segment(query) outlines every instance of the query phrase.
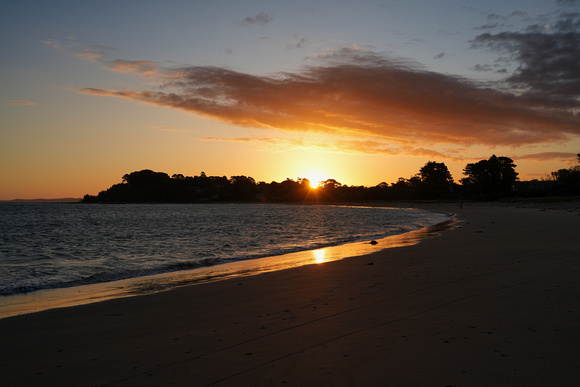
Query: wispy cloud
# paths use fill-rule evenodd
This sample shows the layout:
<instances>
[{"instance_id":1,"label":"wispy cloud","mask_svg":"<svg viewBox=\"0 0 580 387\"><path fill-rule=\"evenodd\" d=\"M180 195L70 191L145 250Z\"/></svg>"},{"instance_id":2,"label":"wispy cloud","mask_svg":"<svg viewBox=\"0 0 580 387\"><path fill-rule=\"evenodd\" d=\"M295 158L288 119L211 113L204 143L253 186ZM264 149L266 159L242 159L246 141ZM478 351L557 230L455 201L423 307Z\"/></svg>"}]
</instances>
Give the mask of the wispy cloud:
<instances>
[{"instance_id":1,"label":"wispy cloud","mask_svg":"<svg viewBox=\"0 0 580 387\"><path fill-rule=\"evenodd\" d=\"M73 36L69 36L64 39L49 39L42 41L42 43L55 49L61 51L68 50L73 48L78 47L78 43L76 42L76 38Z\"/></svg>"},{"instance_id":2,"label":"wispy cloud","mask_svg":"<svg viewBox=\"0 0 580 387\"><path fill-rule=\"evenodd\" d=\"M241 20L235 20L236 23L243 26L248 25L260 25L264 26L274 20L274 16L263 12L259 12L256 16L251 17L249 16Z\"/></svg>"},{"instance_id":3,"label":"wispy cloud","mask_svg":"<svg viewBox=\"0 0 580 387\"><path fill-rule=\"evenodd\" d=\"M153 126L150 128L157 130L169 132L190 132L190 130L183 129L165 126Z\"/></svg>"},{"instance_id":4,"label":"wispy cloud","mask_svg":"<svg viewBox=\"0 0 580 387\"><path fill-rule=\"evenodd\" d=\"M422 157L431 159L461 162L468 162L485 159L486 155L467 155L462 152L449 149L442 152L420 147L415 147L407 145L397 146L391 143L374 140L368 140L342 139L333 141L304 138L258 137L236 137L232 138L216 137L203 137L198 140L205 141L236 142L255 144L266 144L278 148L282 147L290 149L307 149L312 151L329 152L349 153L353 154L399 155ZM577 154L570 152L541 152L510 156L519 161L528 161L541 162L554 161L572 164L576 162Z\"/></svg>"},{"instance_id":5,"label":"wispy cloud","mask_svg":"<svg viewBox=\"0 0 580 387\"><path fill-rule=\"evenodd\" d=\"M572 164L575 163L577 157L576 153L566 152L543 152L539 153L518 155L517 158L518 160L533 161L539 162L552 161L558 161Z\"/></svg>"},{"instance_id":6,"label":"wispy cloud","mask_svg":"<svg viewBox=\"0 0 580 387\"><path fill-rule=\"evenodd\" d=\"M109 67L112 71L123 73L134 73L139 75L145 78L161 78L165 75L160 71L160 69L157 64L151 61L134 61L120 60L116 60L108 63Z\"/></svg>"},{"instance_id":7,"label":"wispy cloud","mask_svg":"<svg viewBox=\"0 0 580 387\"><path fill-rule=\"evenodd\" d=\"M84 60L95 62L99 60L105 56L108 52L116 50L113 47L101 44L91 44L86 48L81 51L76 53L76 56Z\"/></svg>"},{"instance_id":8,"label":"wispy cloud","mask_svg":"<svg viewBox=\"0 0 580 387\"><path fill-rule=\"evenodd\" d=\"M69 36L63 39L48 39L42 42L44 44L57 50L70 53L81 59L91 62L101 61L109 52L116 51L116 48L103 44L93 44L83 47L79 44L74 36Z\"/></svg>"},{"instance_id":9,"label":"wispy cloud","mask_svg":"<svg viewBox=\"0 0 580 387\"><path fill-rule=\"evenodd\" d=\"M91 62L95 62L99 59L103 57L103 54L99 52L91 51L84 51L76 54L76 56L84 60L90 61Z\"/></svg>"},{"instance_id":10,"label":"wispy cloud","mask_svg":"<svg viewBox=\"0 0 580 387\"><path fill-rule=\"evenodd\" d=\"M294 49L303 48L306 43L308 40L307 38L303 37L299 39L300 40L296 43L290 43L287 45L287 49Z\"/></svg>"},{"instance_id":11,"label":"wispy cloud","mask_svg":"<svg viewBox=\"0 0 580 387\"><path fill-rule=\"evenodd\" d=\"M270 145L292 149L306 149L312 151L344 153L370 155L368 154L383 155L400 155L424 157L456 161L463 161L467 158L455 155L453 151L444 153L425 148L406 145L399 146L388 142L373 140L339 139L337 140L320 140L305 138L256 137L242 137L232 138L210 137L204 137L199 140L206 141L239 142L248 143L256 143Z\"/></svg>"},{"instance_id":12,"label":"wispy cloud","mask_svg":"<svg viewBox=\"0 0 580 387\"><path fill-rule=\"evenodd\" d=\"M16 106L34 106L37 104L35 103L30 101L22 100L11 100L9 103L9 105Z\"/></svg>"}]
</instances>

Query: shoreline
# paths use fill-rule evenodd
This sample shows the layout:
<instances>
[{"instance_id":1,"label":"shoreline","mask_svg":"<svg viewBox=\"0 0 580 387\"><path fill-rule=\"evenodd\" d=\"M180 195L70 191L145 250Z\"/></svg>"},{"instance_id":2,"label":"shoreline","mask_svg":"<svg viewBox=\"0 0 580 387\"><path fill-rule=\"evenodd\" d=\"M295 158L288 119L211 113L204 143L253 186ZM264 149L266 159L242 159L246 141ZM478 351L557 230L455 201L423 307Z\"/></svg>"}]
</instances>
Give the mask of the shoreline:
<instances>
[{"instance_id":1,"label":"shoreline","mask_svg":"<svg viewBox=\"0 0 580 387\"><path fill-rule=\"evenodd\" d=\"M215 385L226 386L249 385L390 385L394 386L423 385L487 386L491 385L574 386L580 378L580 334L577 327L580 316L580 254L577 243L577 231L580 227L580 211L467 205L459 211L456 205L426 204L422 207L442 209L454 208L461 223L455 229L411 246L394 248L320 265L311 265L204 284L176 288L168 291L0 319L0 339L3 343L0 367L6 385Z\"/></svg>"},{"instance_id":2,"label":"shoreline","mask_svg":"<svg viewBox=\"0 0 580 387\"><path fill-rule=\"evenodd\" d=\"M0 319L57 308L71 307L120 298L151 294L175 288L250 276L312 264L321 264L371 253L385 249L401 246L408 246L430 237L452 226L455 221L453 213L443 213L451 218L439 224L400 234L391 235L377 240L375 246L367 242L354 242L315 249L257 258L190 269L149 275L98 283L87 284L62 288L41 289L24 293L0 296Z\"/></svg>"}]
</instances>

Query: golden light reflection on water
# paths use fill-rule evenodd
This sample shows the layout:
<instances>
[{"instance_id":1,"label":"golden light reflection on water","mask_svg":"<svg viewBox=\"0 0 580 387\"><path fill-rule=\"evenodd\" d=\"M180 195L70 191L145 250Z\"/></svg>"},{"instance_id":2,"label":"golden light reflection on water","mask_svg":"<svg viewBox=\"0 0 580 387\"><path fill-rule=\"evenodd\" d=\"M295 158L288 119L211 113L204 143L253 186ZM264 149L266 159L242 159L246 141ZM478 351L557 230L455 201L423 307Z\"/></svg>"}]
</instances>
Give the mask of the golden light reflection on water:
<instances>
[{"instance_id":1,"label":"golden light reflection on water","mask_svg":"<svg viewBox=\"0 0 580 387\"><path fill-rule=\"evenodd\" d=\"M314 257L315 262L318 264L325 262L325 249L321 249L317 250L313 250L312 252Z\"/></svg>"}]
</instances>

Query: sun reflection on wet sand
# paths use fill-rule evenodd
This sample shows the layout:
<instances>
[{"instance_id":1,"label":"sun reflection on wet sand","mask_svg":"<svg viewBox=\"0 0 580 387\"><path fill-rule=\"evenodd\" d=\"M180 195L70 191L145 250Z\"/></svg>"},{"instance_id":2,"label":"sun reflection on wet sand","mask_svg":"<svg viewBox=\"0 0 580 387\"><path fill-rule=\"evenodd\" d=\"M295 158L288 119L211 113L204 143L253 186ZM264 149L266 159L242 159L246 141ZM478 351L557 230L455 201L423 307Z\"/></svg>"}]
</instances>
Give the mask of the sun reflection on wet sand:
<instances>
[{"instance_id":1,"label":"sun reflection on wet sand","mask_svg":"<svg viewBox=\"0 0 580 387\"><path fill-rule=\"evenodd\" d=\"M318 264L325 262L325 249L320 249L316 250L313 250L312 253L314 257L315 262Z\"/></svg>"}]
</instances>

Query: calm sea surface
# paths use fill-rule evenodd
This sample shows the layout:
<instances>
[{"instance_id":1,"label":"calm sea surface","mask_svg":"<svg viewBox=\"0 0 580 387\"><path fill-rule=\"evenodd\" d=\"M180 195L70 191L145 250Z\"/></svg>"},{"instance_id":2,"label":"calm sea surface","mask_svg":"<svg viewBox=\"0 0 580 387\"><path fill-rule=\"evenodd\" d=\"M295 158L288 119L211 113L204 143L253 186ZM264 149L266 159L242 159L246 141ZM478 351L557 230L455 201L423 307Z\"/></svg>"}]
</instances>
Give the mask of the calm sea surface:
<instances>
[{"instance_id":1,"label":"calm sea surface","mask_svg":"<svg viewBox=\"0 0 580 387\"><path fill-rule=\"evenodd\" d=\"M263 204L128 204L122 205L78 204L0 203L0 295L11 295L43 289L61 288L203 267L361 241L368 241L406 232L441 223L449 219L447 215L412 209L338 206Z\"/></svg>"}]
</instances>

